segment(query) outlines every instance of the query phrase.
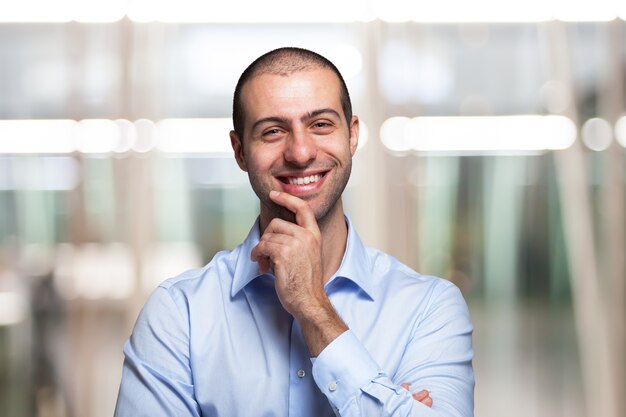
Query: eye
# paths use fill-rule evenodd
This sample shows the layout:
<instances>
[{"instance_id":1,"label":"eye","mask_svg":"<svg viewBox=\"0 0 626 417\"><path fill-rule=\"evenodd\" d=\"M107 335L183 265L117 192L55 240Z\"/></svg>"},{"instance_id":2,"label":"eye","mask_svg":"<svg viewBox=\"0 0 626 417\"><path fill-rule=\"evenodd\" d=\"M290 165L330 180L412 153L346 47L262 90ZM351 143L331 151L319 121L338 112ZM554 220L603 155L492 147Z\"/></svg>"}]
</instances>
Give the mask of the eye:
<instances>
[{"instance_id":1,"label":"eye","mask_svg":"<svg viewBox=\"0 0 626 417\"><path fill-rule=\"evenodd\" d=\"M264 131L263 134L264 137L275 137L281 134L282 132L282 130L278 128L271 128Z\"/></svg>"},{"instance_id":2,"label":"eye","mask_svg":"<svg viewBox=\"0 0 626 417\"><path fill-rule=\"evenodd\" d=\"M311 125L313 130L318 133L319 133L323 134L332 132L334 126L330 121L324 120L319 120L317 121L316 121Z\"/></svg>"}]
</instances>

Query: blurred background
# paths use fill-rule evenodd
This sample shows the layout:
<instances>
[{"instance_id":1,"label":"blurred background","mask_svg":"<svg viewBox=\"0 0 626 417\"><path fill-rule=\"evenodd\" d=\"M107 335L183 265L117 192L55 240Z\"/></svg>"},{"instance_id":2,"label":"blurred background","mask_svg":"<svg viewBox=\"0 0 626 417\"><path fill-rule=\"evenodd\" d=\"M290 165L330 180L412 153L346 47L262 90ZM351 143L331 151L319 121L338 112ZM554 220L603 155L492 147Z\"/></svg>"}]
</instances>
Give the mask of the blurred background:
<instances>
[{"instance_id":1,"label":"blurred background","mask_svg":"<svg viewBox=\"0 0 626 417\"><path fill-rule=\"evenodd\" d=\"M615 1L478 1L322 0L297 6L285 0L212 2L192 1L0 0L0 416L95 417L112 415L121 373L123 345L148 294L163 279L208 262L215 252L241 243L258 212L258 203L229 149L231 100L236 80L246 65L266 50L286 45L310 48L334 60L346 78L356 111L365 127L343 202L365 243L386 250L422 273L439 275L456 283L466 296L475 326L476 416L626 417L626 241L626 117L626 3Z\"/></svg>"}]
</instances>

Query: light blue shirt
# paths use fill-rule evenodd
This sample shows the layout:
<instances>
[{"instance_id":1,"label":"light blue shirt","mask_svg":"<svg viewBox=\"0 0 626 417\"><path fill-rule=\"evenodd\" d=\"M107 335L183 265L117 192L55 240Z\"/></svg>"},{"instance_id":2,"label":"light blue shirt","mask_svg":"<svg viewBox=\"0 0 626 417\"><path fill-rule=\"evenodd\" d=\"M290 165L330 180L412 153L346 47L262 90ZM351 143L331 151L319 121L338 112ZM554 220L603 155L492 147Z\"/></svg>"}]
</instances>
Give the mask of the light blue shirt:
<instances>
[{"instance_id":1,"label":"light blue shirt","mask_svg":"<svg viewBox=\"0 0 626 417\"><path fill-rule=\"evenodd\" d=\"M420 275L387 254L365 247L347 218L349 230L346 250L340 268L325 286L330 301L349 329L327 346L317 358L311 358L298 324L281 306L274 289L274 278L271 274L258 275L258 264L250 260L250 253L259 240L258 221L242 245L231 251L219 252L205 268L187 272L164 282L152 293L140 314L124 351L126 360L115 413L117 417L164 416L278 417L365 416L473 416L472 327L465 301L456 286L442 279ZM400 384L408 382L413 393L427 388L434 402L432 409L416 401Z\"/></svg>"}]
</instances>

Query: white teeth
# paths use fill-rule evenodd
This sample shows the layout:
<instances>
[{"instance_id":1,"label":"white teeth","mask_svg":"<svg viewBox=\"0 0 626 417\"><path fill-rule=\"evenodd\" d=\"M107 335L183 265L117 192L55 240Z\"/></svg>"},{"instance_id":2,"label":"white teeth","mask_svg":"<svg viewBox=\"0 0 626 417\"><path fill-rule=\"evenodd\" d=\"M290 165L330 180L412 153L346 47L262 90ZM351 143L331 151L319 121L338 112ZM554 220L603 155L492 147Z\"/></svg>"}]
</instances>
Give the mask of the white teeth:
<instances>
[{"instance_id":1,"label":"white teeth","mask_svg":"<svg viewBox=\"0 0 626 417\"><path fill-rule=\"evenodd\" d=\"M314 183L320 180L322 176L318 174L316 175L312 175L307 177L289 178L288 179L289 184L296 185L302 185L307 184Z\"/></svg>"}]
</instances>

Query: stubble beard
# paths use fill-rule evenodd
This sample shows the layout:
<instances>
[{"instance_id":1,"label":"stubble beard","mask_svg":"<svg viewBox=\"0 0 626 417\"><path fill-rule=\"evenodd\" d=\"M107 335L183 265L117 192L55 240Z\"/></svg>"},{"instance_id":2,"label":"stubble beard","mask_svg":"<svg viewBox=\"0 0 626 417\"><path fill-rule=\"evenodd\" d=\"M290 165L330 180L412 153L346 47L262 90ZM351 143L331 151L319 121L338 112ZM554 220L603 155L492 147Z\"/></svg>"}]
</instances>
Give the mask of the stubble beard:
<instances>
[{"instance_id":1,"label":"stubble beard","mask_svg":"<svg viewBox=\"0 0 626 417\"><path fill-rule=\"evenodd\" d=\"M324 187L330 187L327 196L324 201L321 201L317 207L312 207L317 222L320 228L323 228L324 224L329 220L330 216L335 210L349 179L351 172L351 161L349 161L341 172L339 177L335 179L333 184L325 183ZM269 197L270 187L254 180L251 175L248 175L253 189L260 201L262 211L265 210L269 215L268 222L275 218L279 218L292 223L296 223L296 219L295 214L288 209L273 202ZM327 181L333 181L329 177ZM306 198L302 200L308 201Z\"/></svg>"}]
</instances>

